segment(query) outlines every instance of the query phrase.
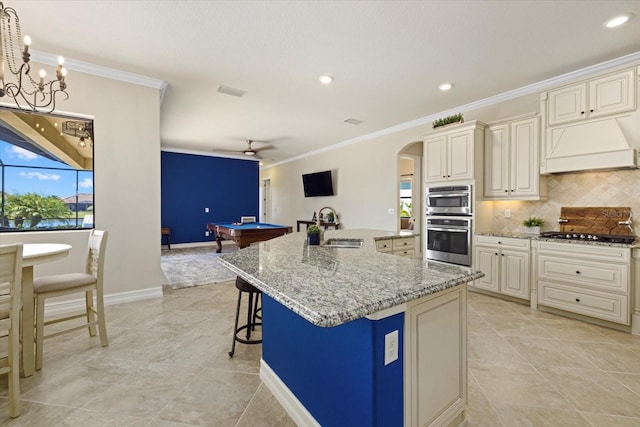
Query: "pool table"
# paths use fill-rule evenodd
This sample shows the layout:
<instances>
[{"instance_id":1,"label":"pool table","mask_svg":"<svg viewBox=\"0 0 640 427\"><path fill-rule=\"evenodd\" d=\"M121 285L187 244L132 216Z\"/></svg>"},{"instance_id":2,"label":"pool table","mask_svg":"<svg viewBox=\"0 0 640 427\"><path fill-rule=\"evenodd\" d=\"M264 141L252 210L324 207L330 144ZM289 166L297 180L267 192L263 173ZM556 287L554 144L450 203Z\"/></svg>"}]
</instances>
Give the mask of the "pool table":
<instances>
[{"instance_id":1,"label":"pool table","mask_svg":"<svg viewBox=\"0 0 640 427\"><path fill-rule=\"evenodd\" d=\"M208 230L216 235L217 248L216 252L221 254L222 248L221 243L223 239L233 240L240 249L249 246L251 243L268 240L292 232L292 227L265 223L254 222L252 223L220 223L216 224L210 223L207 226Z\"/></svg>"}]
</instances>

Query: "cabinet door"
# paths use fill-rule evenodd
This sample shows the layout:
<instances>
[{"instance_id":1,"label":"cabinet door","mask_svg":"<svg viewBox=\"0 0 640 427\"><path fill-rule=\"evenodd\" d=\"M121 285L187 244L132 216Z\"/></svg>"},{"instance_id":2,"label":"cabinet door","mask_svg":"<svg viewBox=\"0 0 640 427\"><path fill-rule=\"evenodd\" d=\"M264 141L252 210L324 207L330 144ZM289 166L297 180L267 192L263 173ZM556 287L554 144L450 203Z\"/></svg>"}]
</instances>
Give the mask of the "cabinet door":
<instances>
[{"instance_id":1,"label":"cabinet door","mask_svg":"<svg viewBox=\"0 0 640 427\"><path fill-rule=\"evenodd\" d=\"M446 137L445 135L431 139L426 140L424 149L425 157L425 181L439 181L446 180L447 176L447 170Z\"/></svg>"},{"instance_id":2,"label":"cabinet door","mask_svg":"<svg viewBox=\"0 0 640 427\"><path fill-rule=\"evenodd\" d=\"M496 292L500 291L499 281L500 279L498 272L499 260L499 250L486 247L476 246L474 268L483 272L485 276L474 281L474 286L478 288L484 289Z\"/></svg>"},{"instance_id":3,"label":"cabinet door","mask_svg":"<svg viewBox=\"0 0 640 427\"><path fill-rule=\"evenodd\" d=\"M538 196L540 191L539 188L540 177L539 172L539 119L537 117L514 122L510 126L510 169L509 192L512 197L526 196Z\"/></svg>"},{"instance_id":4,"label":"cabinet door","mask_svg":"<svg viewBox=\"0 0 640 427\"><path fill-rule=\"evenodd\" d=\"M501 293L529 300L530 298L529 273L529 254L520 252L503 250L500 255L501 271L500 276Z\"/></svg>"},{"instance_id":5,"label":"cabinet door","mask_svg":"<svg viewBox=\"0 0 640 427\"><path fill-rule=\"evenodd\" d=\"M592 80L589 85L590 117L598 117L630 110L635 109L635 87L634 70L630 70L625 72L615 74Z\"/></svg>"},{"instance_id":6,"label":"cabinet door","mask_svg":"<svg viewBox=\"0 0 640 427\"><path fill-rule=\"evenodd\" d=\"M586 117L586 95L587 85L585 83L554 90L549 92L549 111L548 124L551 126L562 123L583 119Z\"/></svg>"},{"instance_id":7,"label":"cabinet door","mask_svg":"<svg viewBox=\"0 0 640 427\"><path fill-rule=\"evenodd\" d=\"M449 135L447 148L448 152L448 167L449 171L447 175L447 179L473 179L473 163L474 159L473 154L474 143L473 138L473 130L460 133Z\"/></svg>"},{"instance_id":8,"label":"cabinet door","mask_svg":"<svg viewBox=\"0 0 640 427\"><path fill-rule=\"evenodd\" d=\"M508 185L509 175L508 164L509 160L508 145L509 144L508 135L509 127L506 125L498 125L487 128L485 132L485 162L484 177L485 181L484 190L484 194L485 198L505 198L508 194Z\"/></svg>"}]
</instances>

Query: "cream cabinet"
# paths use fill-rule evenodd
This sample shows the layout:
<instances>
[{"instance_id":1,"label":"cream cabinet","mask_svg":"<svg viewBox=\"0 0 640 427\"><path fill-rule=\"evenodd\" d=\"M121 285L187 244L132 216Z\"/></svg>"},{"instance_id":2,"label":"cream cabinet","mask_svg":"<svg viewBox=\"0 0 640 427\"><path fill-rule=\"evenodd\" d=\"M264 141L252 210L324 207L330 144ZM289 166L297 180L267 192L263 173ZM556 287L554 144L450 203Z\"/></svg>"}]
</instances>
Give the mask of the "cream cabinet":
<instances>
[{"instance_id":1,"label":"cream cabinet","mask_svg":"<svg viewBox=\"0 0 640 427\"><path fill-rule=\"evenodd\" d=\"M473 287L526 300L530 300L530 239L524 239L493 236L477 235L475 241L474 268L483 272L485 276L474 281Z\"/></svg>"},{"instance_id":2,"label":"cream cabinet","mask_svg":"<svg viewBox=\"0 0 640 427\"><path fill-rule=\"evenodd\" d=\"M405 389L404 396L405 408L404 425L410 427L457 425L462 419L467 400L467 376L466 285L461 285L439 293L408 302L405 317Z\"/></svg>"},{"instance_id":3,"label":"cream cabinet","mask_svg":"<svg viewBox=\"0 0 640 427\"><path fill-rule=\"evenodd\" d=\"M613 322L630 325L631 288L630 283L631 267L631 248L564 243L542 241L537 243L537 284L538 304Z\"/></svg>"},{"instance_id":4,"label":"cream cabinet","mask_svg":"<svg viewBox=\"0 0 640 427\"><path fill-rule=\"evenodd\" d=\"M485 130L484 183L484 199L505 199L538 200L546 198L546 184L540 176L539 165L540 126L538 117L530 117L517 120L502 122L490 126Z\"/></svg>"},{"instance_id":5,"label":"cream cabinet","mask_svg":"<svg viewBox=\"0 0 640 427\"><path fill-rule=\"evenodd\" d=\"M636 106L636 87L635 68L624 71L608 74L601 77L549 91L548 125L553 126L565 123L599 117L634 110Z\"/></svg>"},{"instance_id":6,"label":"cream cabinet","mask_svg":"<svg viewBox=\"0 0 640 427\"><path fill-rule=\"evenodd\" d=\"M389 236L391 237L380 238L376 239L376 248L378 252L386 253L413 258L415 257L415 236Z\"/></svg>"},{"instance_id":7,"label":"cream cabinet","mask_svg":"<svg viewBox=\"0 0 640 427\"><path fill-rule=\"evenodd\" d=\"M425 174L425 181L430 182L457 180L465 180L474 179L476 145L481 145L483 137L484 125L479 122L473 122L469 124L457 125L447 130L442 130L424 140Z\"/></svg>"}]
</instances>

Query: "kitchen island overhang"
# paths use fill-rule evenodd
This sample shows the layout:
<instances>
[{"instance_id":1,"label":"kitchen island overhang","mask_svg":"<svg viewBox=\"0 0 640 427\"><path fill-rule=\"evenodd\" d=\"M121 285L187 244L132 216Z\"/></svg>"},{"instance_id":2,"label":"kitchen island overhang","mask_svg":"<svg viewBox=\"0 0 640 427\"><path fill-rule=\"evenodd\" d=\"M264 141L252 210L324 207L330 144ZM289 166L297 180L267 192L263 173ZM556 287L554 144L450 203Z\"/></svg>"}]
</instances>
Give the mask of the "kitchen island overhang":
<instances>
[{"instance_id":1,"label":"kitchen island overhang","mask_svg":"<svg viewBox=\"0 0 640 427\"><path fill-rule=\"evenodd\" d=\"M458 326L452 325L458 344L453 348L464 367L458 366L463 407L466 397L466 283L480 277L482 273L466 268L443 263L422 261L376 252L375 239L395 234L376 230L341 230L327 232L325 237L361 238L365 241L361 248L335 248L323 246L307 246L302 233L287 235L220 257L220 262L263 292L263 349L261 377L296 422L302 425L410 425L405 419L405 358L405 335L408 325L405 312L407 305L453 292L458 295L456 310L460 312ZM385 341L395 332L398 358L385 362Z\"/></svg>"}]
</instances>

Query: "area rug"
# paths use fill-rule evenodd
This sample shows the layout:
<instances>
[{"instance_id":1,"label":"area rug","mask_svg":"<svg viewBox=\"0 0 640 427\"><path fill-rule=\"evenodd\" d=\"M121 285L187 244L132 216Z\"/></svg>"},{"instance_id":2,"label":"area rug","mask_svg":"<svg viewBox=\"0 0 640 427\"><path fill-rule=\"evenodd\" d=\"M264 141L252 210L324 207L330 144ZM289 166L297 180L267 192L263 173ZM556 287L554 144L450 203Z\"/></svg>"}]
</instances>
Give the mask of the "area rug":
<instances>
[{"instance_id":1,"label":"area rug","mask_svg":"<svg viewBox=\"0 0 640 427\"><path fill-rule=\"evenodd\" d=\"M175 248L171 250L163 250L161 256L161 268L167 280L167 284L174 289L211 284L227 281L234 279L236 275L217 261L218 257L230 252L238 249L234 246L225 246L222 253L216 254L216 246L200 246L202 247L182 248Z\"/></svg>"}]
</instances>

